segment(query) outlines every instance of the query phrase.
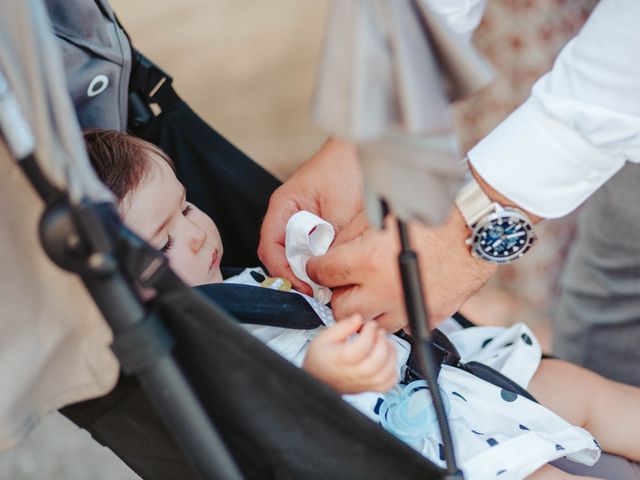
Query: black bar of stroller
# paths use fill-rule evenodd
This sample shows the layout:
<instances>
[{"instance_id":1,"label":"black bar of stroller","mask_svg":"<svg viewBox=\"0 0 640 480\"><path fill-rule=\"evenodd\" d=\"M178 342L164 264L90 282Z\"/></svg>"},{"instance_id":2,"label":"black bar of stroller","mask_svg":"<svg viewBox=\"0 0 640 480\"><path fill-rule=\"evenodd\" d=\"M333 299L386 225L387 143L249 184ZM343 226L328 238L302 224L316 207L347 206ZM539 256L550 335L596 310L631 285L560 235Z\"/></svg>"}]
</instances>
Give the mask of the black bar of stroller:
<instances>
[{"instance_id":1,"label":"black bar of stroller","mask_svg":"<svg viewBox=\"0 0 640 480\"><path fill-rule=\"evenodd\" d=\"M417 255L411 248L407 224L398 218L397 223L401 245L401 250L398 258L407 313L412 334L416 340L413 346L416 350L418 362L421 372L427 383L428 388L431 395L442 440L444 458L446 465L446 480L463 480L464 476L457 466L452 437L438 384L431 347L431 342L428 325L428 316L423 293Z\"/></svg>"},{"instance_id":2,"label":"black bar of stroller","mask_svg":"<svg viewBox=\"0 0 640 480\"><path fill-rule=\"evenodd\" d=\"M243 478L228 452L215 427L211 422L168 349L148 361L139 367L131 370L135 372L150 400L196 472L203 479L226 480ZM80 274L94 300L107 320L114 334L114 343L121 337L141 328L149 320L149 314L133 292L120 272L112 272L106 275L90 275ZM131 352L115 350L124 367L132 362L126 355ZM155 326L154 336L168 338L168 334L159 322ZM99 260L93 259L94 267L109 270L109 259ZM148 345L138 345L132 344L131 347L139 350L148 349Z\"/></svg>"},{"instance_id":3,"label":"black bar of stroller","mask_svg":"<svg viewBox=\"0 0 640 480\"><path fill-rule=\"evenodd\" d=\"M150 315L131 285L120 270L112 248L115 241L112 234L101 220L95 204L71 205L64 193L49 182L34 157L35 143L33 135L0 69L0 134L12 155L47 206L40 224L40 234L44 249L56 264L79 275L113 332L115 344L121 336L137 340L150 340L149 335L135 335L149 323ZM160 322L152 322L154 328L145 332L162 338L154 341L162 348L156 348L152 355L135 355L132 349L149 352L148 345L128 343L129 350L115 351L124 368L135 358L135 367L128 369L135 373L164 422L198 475L204 480L241 480L243 477L219 435L171 354L169 337Z\"/></svg>"}]
</instances>

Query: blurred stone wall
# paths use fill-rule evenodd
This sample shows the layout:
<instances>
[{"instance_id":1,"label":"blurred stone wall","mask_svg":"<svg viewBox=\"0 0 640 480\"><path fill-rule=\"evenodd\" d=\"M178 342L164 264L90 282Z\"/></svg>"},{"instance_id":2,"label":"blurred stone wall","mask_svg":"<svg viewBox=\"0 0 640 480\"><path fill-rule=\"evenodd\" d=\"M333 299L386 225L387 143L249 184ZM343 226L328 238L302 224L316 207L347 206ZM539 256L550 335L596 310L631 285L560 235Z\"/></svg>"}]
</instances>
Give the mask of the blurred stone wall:
<instances>
[{"instance_id":1,"label":"blurred stone wall","mask_svg":"<svg viewBox=\"0 0 640 480\"><path fill-rule=\"evenodd\" d=\"M112 0L111 4L133 39L134 45L173 77L177 90L202 117L257 161L282 178L286 177L321 145L326 135L311 122L308 113L325 21L327 0L271 0L267 2L256 0L168 0L146 1Z\"/></svg>"},{"instance_id":2,"label":"blurred stone wall","mask_svg":"<svg viewBox=\"0 0 640 480\"><path fill-rule=\"evenodd\" d=\"M481 24L475 34L474 42L496 69L497 77L489 87L477 95L466 100L455 107L460 139L465 151L472 147L528 97L533 83L552 67L554 60L562 48L579 30L596 4L596 0L490 0ZM551 329L549 311L556 297L559 276L574 232L575 214L562 219L544 222L537 227L539 241L525 257L511 265L501 267L490 283L463 307L463 311L477 322L508 325L521 320L531 325L545 348L549 348Z\"/></svg>"}]
</instances>

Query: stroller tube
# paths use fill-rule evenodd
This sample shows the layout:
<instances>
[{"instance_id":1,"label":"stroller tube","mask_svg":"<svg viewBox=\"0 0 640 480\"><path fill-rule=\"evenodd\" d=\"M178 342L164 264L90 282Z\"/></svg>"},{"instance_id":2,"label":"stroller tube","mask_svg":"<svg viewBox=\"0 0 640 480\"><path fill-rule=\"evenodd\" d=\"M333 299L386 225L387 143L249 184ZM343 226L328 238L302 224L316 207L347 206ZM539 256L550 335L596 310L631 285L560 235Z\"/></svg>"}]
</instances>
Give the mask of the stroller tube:
<instances>
[{"instance_id":1,"label":"stroller tube","mask_svg":"<svg viewBox=\"0 0 640 480\"><path fill-rule=\"evenodd\" d=\"M30 127L25 118L18 102L10 88L8 82L0 68L0 133L4 138L11 154L15 158L20 161L30 156L35 151L35 142L33 134Z\"/></svg>"},{"instance_id":2,"label":"stroller tube","mask_svg":"<svg viewBox=\"0 0 640 480\"><path fill-rule=\"evenodd\" d=\"M414 344L419 362L419 367L425 379L431 394L436 418L441 435L446 466L446 480L463 480L464 476L457 466L451 432L449 427L444 403L437 384L437 377L434 366L434 360L431 349L426 305L424 299L422 285L416 253L411 249L407 224L398 218L398 228L401 245L401 251L398 259L401 273L406 308L412 333L416 339Z\"/></svg>"}]
</instances>

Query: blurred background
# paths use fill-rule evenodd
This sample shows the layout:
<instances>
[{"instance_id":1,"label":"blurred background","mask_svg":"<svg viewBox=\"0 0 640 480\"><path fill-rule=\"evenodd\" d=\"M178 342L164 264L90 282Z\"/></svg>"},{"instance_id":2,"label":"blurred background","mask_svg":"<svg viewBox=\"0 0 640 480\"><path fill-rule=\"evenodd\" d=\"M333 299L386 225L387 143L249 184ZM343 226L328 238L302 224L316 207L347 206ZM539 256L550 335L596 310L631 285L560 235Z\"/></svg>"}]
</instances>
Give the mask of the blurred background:
<instances>
[{"instance_id":1,"label":"blurred background","mask_svg":"<svg viewBox=\"0 0 640 480\"><path fill-rule=\"evenodd\" d=\"M309 119L309 109L324 26L327 0L247 0L240 2L236 0L111 0L112 6L132 38L133 44L172 76L177 90L204 119L263 166L284 180L321 146L327 135ZM463 152L471 147L526 98L534 81L549 69L562 46L579 30L597 1L589 0L491 0L473 41L495 67L498 77L488 89L454 106ZM541 242L515 266L502 267L494 279L463 306L462 311L475 322L509 325L518 321L526 321L539 336L544 346L548 347L552 328L551 314L559 272L574 231L574 221L573 216L546 223L540 229ZM92 442L89 436L59 415L54 415L37 427L21 447L0 457L0 478L9 480L62 479L68 480L93 479L126 480L138 478L109 451Z\"/></svg>"}]
</instances>

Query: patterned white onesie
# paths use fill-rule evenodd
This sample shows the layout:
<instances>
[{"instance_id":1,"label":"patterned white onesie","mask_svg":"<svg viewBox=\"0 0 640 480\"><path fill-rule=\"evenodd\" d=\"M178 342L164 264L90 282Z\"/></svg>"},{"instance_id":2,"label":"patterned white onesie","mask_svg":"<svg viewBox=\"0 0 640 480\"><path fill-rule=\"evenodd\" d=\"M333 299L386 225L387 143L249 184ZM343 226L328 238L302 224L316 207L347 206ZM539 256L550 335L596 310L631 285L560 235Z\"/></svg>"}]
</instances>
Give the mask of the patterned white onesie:
<instances>
[{"instance_id":1,"label":"patterned white onesie","mask_svg":"<svg viewBox=\"0 0 640 480\"><path fill-rule=\"evenodd\" d=\"M444 365L437 379L447 408L458 461L466 480L520 480L550 461L563 457L589 465L599 458L600 448L591 435L583 429L571 425L544 407L523 397L501 389L458 368ZM444 466L441 442L427 389L422 382L413 382L407 386L399 385L386 394L368 392L342 397L350 404L419 451L436 464ZM441 328L460 352L462 362L477 361L492 367L526 388L541 361L541 351L538 342L526 326L518 323L510 328L490 327L462 328L450 318ZM247 330L297 366L301 366L309 344L324 327L308 330L296 330L270 326L244 325ZM268 278L260 268L251 268L225 282L259 286ZM398 356L399 379L403 374L410 351L410 344L391 334ZM329 308L310 297L303 295L326 325L331 326L335 321Z\"/></svg>"}]
</instances>

